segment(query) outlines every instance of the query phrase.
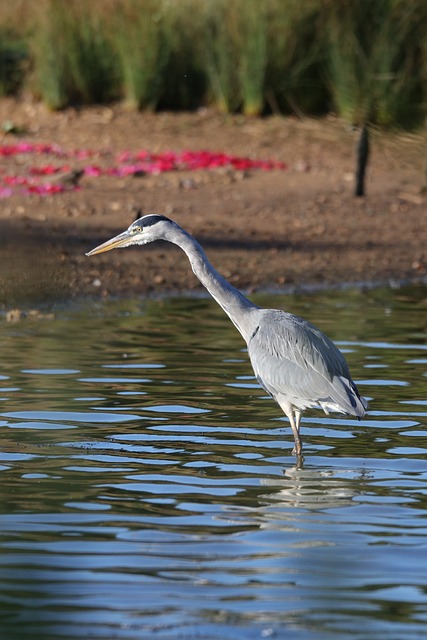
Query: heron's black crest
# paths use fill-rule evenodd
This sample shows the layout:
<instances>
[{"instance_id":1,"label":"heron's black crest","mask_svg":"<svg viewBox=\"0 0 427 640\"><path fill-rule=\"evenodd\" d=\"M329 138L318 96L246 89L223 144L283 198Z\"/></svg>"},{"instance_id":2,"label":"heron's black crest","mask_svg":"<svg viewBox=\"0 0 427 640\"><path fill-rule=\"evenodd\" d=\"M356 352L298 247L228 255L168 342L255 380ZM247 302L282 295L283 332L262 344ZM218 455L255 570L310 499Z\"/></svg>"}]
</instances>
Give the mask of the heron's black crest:
<instances>
[{"instance_id":1,"label":"heron's black crest","mask_svg":"<svg viewBox=\"0 0 427 640\"><path fill-rule=\"evenodd\" d=\"M145 228L151 227L161 221L170 222L170 219L160 214L154 214L150 215L147 215L135 221L134 224L137 224L142 227Z\"/></svg>"}]
</instances>

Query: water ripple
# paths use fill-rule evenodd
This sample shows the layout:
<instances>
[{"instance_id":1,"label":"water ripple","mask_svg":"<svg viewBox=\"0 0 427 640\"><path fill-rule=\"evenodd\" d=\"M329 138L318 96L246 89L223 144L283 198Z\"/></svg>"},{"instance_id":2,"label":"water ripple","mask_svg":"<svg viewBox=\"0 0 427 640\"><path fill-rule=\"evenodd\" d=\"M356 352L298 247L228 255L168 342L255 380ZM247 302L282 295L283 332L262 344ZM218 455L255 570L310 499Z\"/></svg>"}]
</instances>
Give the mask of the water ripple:
<instances>
[{"instance_id":1,"label":"water ripple","mask_svg":"<svg viewBox=\"0 0 427 640\"><path fill-rule=\"evenodd\" d=\"M2 497L0 504L0 624L2 637L73 638L92 637L137 640L144 638L258 639L288 637L303 640L402 638L413 640L424 637L427 621L425 578L427 570L427 419L424 372L426 344L420 342L425 321L424 293L407 295L408 302L397 292L341 293L286 299L282 304L322 325L343 347L363 394L370 397L370 409L364 420L308 412L301 427L306 459L302 465L295 465L292 435L284 415L256 384L235 329L205 300L179 300L157 302L116 302L101 308L97 314L83 308L59 315L49 328L30 324L18 332L0 324L3 375L0 458ZM387 307L400 309L384 323L384 297ZM205 324L194 326L194 318L205 313Z\"/></svg>"}]
</instances>

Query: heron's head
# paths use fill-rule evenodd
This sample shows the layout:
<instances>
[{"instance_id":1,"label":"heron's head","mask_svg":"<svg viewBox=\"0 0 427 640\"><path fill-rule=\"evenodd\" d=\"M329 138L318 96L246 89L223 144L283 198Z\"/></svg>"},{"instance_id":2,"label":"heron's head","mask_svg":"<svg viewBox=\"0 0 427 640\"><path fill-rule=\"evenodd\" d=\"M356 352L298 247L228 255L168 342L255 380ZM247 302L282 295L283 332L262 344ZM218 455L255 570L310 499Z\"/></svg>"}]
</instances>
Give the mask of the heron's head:
<instances>
[{"instance_id":1,"label":"heron's head","mask_svg":"<svg viewBox=\"0 0 427 640\"><path fill-rule=\"evenodd\" d=\"M136 220L129 226L127 230L98 246L85 255L89 256L108 251L115 248L121 248L130 246L147 244L156 240L167 239L169 229L177 224L163 215L151 214L142 217Z\"/></svg>"}]
</instances>

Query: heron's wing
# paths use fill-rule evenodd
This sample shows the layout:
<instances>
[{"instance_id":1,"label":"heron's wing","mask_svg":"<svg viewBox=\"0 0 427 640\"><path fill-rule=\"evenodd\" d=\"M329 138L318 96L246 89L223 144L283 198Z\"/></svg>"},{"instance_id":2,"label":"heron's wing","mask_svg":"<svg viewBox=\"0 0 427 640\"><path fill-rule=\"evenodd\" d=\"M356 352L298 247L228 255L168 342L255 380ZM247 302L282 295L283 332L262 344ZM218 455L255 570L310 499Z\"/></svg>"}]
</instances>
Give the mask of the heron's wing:
<instances>
[{"instance_id":1,"label":"heron's wing","mask_svg":"<svg viewBox=\"0 0 427 640\"><path fill-rule=\"evenodd\" d=\"M283 396L292 404L301 408L322 402L336 404L342 410L356 415L363 414L363 405L358 407L359 394L351 379L347 364L342 354L327 336L308 322L296 316L282 312L271 310L263 315L248 344L248 350L255 373L260 383L274 397Z\"/></svg>"}]
</instances>

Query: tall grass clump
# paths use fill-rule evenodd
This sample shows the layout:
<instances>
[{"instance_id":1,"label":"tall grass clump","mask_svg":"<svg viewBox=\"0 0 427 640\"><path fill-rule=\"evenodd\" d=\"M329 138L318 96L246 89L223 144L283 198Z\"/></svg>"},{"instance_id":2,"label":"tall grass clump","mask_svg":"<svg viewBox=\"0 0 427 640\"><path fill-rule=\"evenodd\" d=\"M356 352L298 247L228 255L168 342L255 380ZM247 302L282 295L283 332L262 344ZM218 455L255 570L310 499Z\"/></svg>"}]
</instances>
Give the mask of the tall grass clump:
<instances>
[{"instance_id":1,"label":"tall grass clump","mask_svg":"<svg viewBox=\"0 0 427 640\"><path fill-rule=\"evenodd\" d=\"M260 115L264 105L264 86L267 55L267 41L265 4L256 0L216 0L210 3L206 18L206 67L212 96L220 110L227 112L240 110L247 115Z\"/></svg>"},{"instance_id":2,"label":"tall grass clump","mask_svg":"<svg viewBox=\"0 0 427 640\"><path fill-rule=\"evenodd\" d=\"M418 14L423 0L359 0L353 3L343 0L336 0L327 6L325 14L325 28L329 35L329 79L331 91L337 111L342 117L355 124L373 123L388 126L394 123L402 123L417 116L416 110L420 108L420 76L418 70L421 32Z\"/></svg>"},{"instance_id":3,"label":"tall grass clump","mask_svg":"<svg viewBox=\"0 0 427 640\"><path fill-rule=\"evenodd\" d=\"M426 112L427 76L427 0L38 0L32 3L27 0L0 1L0 94L18 91L24 83L51 108L61 108L71 104L105 103L119 98L135 109L192 109L207 103L226 113L241 112L252 116L268 111L316 115L332 109L353 124L403 125L414 126Z\"/></svg>"},{"instance_id":4,"label":"tall grass clump","mask_svg":"<svg viewBox=\"0 0 427 640\"><path fill-rule=\"evenodd\" d=\"M98 102L107 102L117 96L117 66L113 50L106 34L105 21L103 20L102 3L98 2L87 3L83 0L45 0L38 12L38 23L32 39L32 47L34 62L34 76L33 83L34 89L48 106L54 109L61 108L73 102L93 103Z\"/></svg>"},{"instance_id":5,"label":"tall grass clump","mask_svg":"<svg viewBox=\"0 0 427 640\"><path fill-rule=\"evenodd\" d=\"M37 17L37 25L31 43L34 68L34 74L32 80L32 87L36 95L42 99L51 109L63 108L69 100L69 86L70 82L67 63L67 36L64 32L68 22L64 19L61 0L50 0L39 13Z\"/></svg>"},{"instance_id":6,"label":"tall grass clump","mask_svg":"<svg viewBox=\"0 0 427 640\"><path fill-rule=\"evenodd\" d=\"M320 0L270 0L267 4L267 28L268 54L265 85L265 97L270 109L276 112L313 113L325 112L329 103L329 94L324 82L322 73L326 52L326 38L320 26Z\"/></svg>"},{"instance_id":7,"label":"tall grass clump","mask_svg":"<svg viewBox=\"0 0 427 640\"><path fill-rule=\"evenodd\" d=\"M29 55L27 41L29 30L28 20L26 18L28 11L23 0L17 0L13 3L6 2L0 3L0 96L12 95L18 92L22 87L29 68Z\"/></svg>"},{"instance_id":8,"label":"tall grass clump","mask_svg":"<svg viewBox=\"0 0 427 640\"><path fill-rule=\"evenodd\" d=\"M320 86L319 70L323 54L317 31L319 14L319 0L308 0L304 4L297 0L271 0L264 2L253 0L217 0L208 4L206 19L206 66L211 98L219 109L226 112L240 110L247 115L259 115L268 107L273 110L288 110L298 103L304 104L303 108L316 108L327 91Z\"/></svg>"},{"instance_id":9,"label":"tall grass clump","mask_svg":"<svg viewBox=\"0 0 427 640\"><path fill-rule=\"evenodd\" d=\"M16 94L20 89L23 83L28 67L28 53L25 42L16 34L0 28L0 96L4 96Z\"/></svg>"},{"instance_id":10,"label":"tall grass clump","mask_svg":"<svg viewBox=\"0 0 427 640\"><path fill-rule=\"evenodd\" d=\"M218 0L208 3L206 13L206 48L205 52L206 68L211 99L222 112L241 110L248 115L259 115L263 109L265 101L264 85L267 56L267 41L265 4L256 0Z\"/></svg>"},{"instance_id":11,"label":"tall grass clump","mask_svg":"<svg viewBox=\"0 0 427 640\"><path fill-rule=\"evenodd\" d=\"M156 108L166 81L165 72L170 53L170 42L167 37L166 14L165 8L167 3L163 0L122 0L118 3L114 21L114 41L120 62L124 96L127 104L134 109L148 108L152 109Z\"/></svg>"},{"instance_id":12,"label":"tall grass clump","mask_svg":"<svg viewBox=\"0 0 427 640\"><path fill-rule=\"evenodd\" d=\"M205 14L203 4L198 0L179 0L179 2L173 1L168 3L164 10L164 21L165 37L168 43L169 54L163 70L161 93L158 103L158 108L175 109L194 109L200 107L204 102L206 97L207 83L203 53L206 46L204 35Z\"/></svg>"},{"instance_id":13,"label":"tall grass clump","mask_svg":"<svg viewBox=\"0 0 427 640\"><path fill-rule=\"evenodd\" d=\"M242 110L244 114L249 116L260 115L264 107L265 101L265 77L267 62L267 37L266 4L257 0L236 0L237 9L239 17L238 26L238 51L237 70L242 103Z\"/></svg>"},{"instance_id":14,"label":"tall grass clump","mask_svg":"<svg viewBox=\"0 0 427 640\"><path fill-rule=\"evenodd\" d=\"M208 80L208 100L215 105L218 110L224 113L236 111L241 104L241 95L238 87L236 34L238 33L238 13L235 8L234 0L215 0L215 2L206 2L204 39L206 44L204 52L205 56L204 63Z\"/></svg>"},{"instance_id":15,"label":"tall grass clump","mask_svg":"<svg viewBox=\"0 0 427 640\"><path fill-rule=\"evenodd\" d=\"M210 96L220 111L227 112L240 110L247 115L258 115L262 112L265 102L264 82L267 57L266 4L257 0L217 0L208 4L206 12L206 41L205 60Z\"/></svg>"}]
</instances>

